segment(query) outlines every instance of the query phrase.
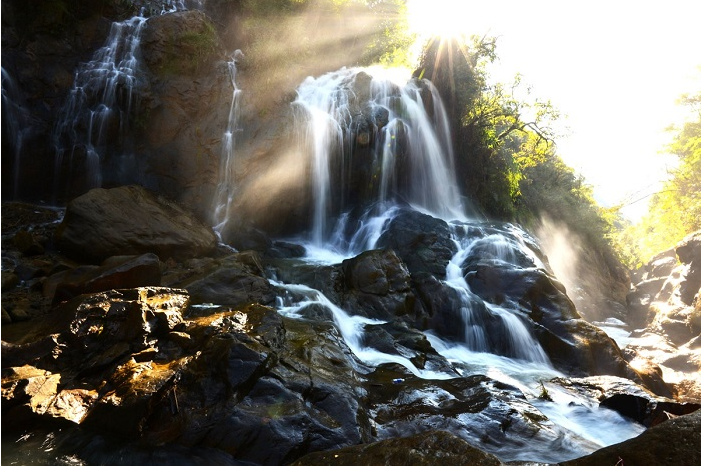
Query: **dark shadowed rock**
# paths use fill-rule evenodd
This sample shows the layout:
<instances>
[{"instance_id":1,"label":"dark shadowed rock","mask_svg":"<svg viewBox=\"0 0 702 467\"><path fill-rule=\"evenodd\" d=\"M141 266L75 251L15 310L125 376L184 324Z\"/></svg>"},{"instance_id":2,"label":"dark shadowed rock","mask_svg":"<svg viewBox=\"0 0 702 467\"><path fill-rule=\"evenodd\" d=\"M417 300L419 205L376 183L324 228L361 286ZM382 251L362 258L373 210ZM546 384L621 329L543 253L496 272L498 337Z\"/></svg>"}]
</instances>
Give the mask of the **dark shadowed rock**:
<instances>
[{"instance_id":1,"label":"dark shadowed rock","mask_svg":"<svg viewBox=\"0 0 702 467\"><path fill-rule=\"evenodd\" d=\"M560 465L584 465L588 466L603 465L664 465L679 466L686 465L699 466L701 461L700 452L700 411L674 418L651 428L635 438L601 449L587 456L561 463Z\"/></svg>"},{"instance_id":2,"label":"dark shadowed rock","mask_svg":"<svg viewBox=\"0 0 702 467\"><path fill-rule=\"evenodd\" d=\"M95 189L71 201L67 208L65 218L57 230L56 237L59 247L67 254L79 259L101 261L111 256L153 253L165 260L169 257L184 258L210 255L217 246L216 237L212 230L179 206L138 186L126 186L112 189Z\"/></svg>"},{"instance_id":3,"label":"dark shadowed rock","mask_svg":"<svg viewBox=\"0 0 702 467\"><path fill-rule=\"evenodd\" d=\"M412 437L390 439L377 442L328 451L311 453L297 460L293 465L422 465L503 465L498 458L475 447L459 437L444 431L429 431Z\"/></svg>"},{"instance_id":4,"label":"dark shadowed rock","mask_svg":"<svg viewBox=\"0 0 702 467\"><path fill-rule=\"evenodd\" d=\"M237 306L251 303L270 304L275 300L275 294L271 285L263 276L263 271L258 254L252 251L247 251L208 261L203 264L197 273L170 283L170 285L187 289L195 303L211 303L229 306Z\"/></svg>"},{"instance_id":5,"label":"dark shadowed rock","mask_svg":"<svg viewBox=\"0 0 702 467\"><path fill-rule=\"evenodd\" d=\"M393 249L402 260L411 274L427 272L443 280L446 274L446 267L451 258L456 251L456 246L451 240L448 224L444 221L416 211L407 209L402 211L390 221L385 230L376 243L376 247Z\"/></svg>"},{"instance_id":6,"label":"dark shadowed rock","mask_svg":"<svg viewBox=\"0 0 702 467\"><path fill-rule=\"evenodd\" d=\"M410 290L410 275L405 265L392 250L371 250L351 259L344 260L341 265L342 277L340 281L343 288L342 297L342 307L361 311L366 316L378 319L390 319L408 314L414 307L414 298Z\"/></svg>"},{"instance_id":7,"label":"dark shadowed rock","mask_svg":"<svg viewBox=\"0 0 702 467\"><path fill-rule=\"evenodd\" d=\"M161 285L161 270L159 258L153 252L138 256L119 256L108 258L100 267L94 266L81 266L72 270L62 271L51 276L44 282L44 295L55 303L62 302L82 294L93 293L113 289L122 289Z\"/></svg>"},{"instance_id":8,"label":"dark shadowed rock","mask_svg":"<svg viewBox=\"0 0 702 467\"><path fill-rule=\"evenodd\" d=\"M701 235L699 231L688 236L676 246L675 251L681 263L689 265L685 275L685 279L680 288L681 300L688 305L692 305L695 297L700 291L700 286L702 270L700 266L701 264Z\"/></svg>"}]
</instances>

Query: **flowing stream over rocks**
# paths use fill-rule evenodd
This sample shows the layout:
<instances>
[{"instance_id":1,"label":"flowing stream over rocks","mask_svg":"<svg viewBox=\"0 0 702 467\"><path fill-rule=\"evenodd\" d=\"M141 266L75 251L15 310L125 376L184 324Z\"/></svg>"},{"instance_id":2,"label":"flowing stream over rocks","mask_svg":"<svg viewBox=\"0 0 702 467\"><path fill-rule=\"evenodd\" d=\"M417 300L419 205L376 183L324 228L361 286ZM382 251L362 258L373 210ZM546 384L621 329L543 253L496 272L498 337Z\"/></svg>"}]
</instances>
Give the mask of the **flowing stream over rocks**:
<instances>
[{"instance_id":1,"label":"flowing stream over rocks","mask_svg":"<svg viewBox=\"0 0 702 467\"><path fill-rule=\"evenodd\" d=\"M76 151L80 151L84 161L85 184L87 188L101 187L103 180L101 160L104 156L107 132L117 131L123 144L121 157L126 158L133 157L133 149L129 147L130 119L134 103L134 90L139 84L139 63L141 32L146 21L145 17L137 16L124 21L113 23L109 36L102 48L95 53L91 61L82 64L76 72L73 86L61 112L54 134L56 153L54 191L57 195L62 188L62 183L69 183L61 175L64 158L69 156L69 167L73 167Z\"/></svg>"},{"instance_id":2,"label":"flowing stream over rocks","mask_svg":"<svg viewBox=\"0 0 702 467\"><path fill-rule=\"evenodd\" d=\"M262 232L249 231L252 248L236 250L222 243L221 229L240 221L234 212L241 110L235 53L227 64L232 95L221 141L218 180L212 197L211 228L179 205L139 187L97 188L69 202L64 216L29 227L3 222L3 293L36 294L50 304L51 312L23 323L21 299L6 313L3 299L3 463L303 465L313 454L408 439L410 452L418 445L436 446L421 455L429 465L452 453L469 465L468 450L476 450L487 464L514 462L560 463L636 436L666 417L691 413L699 404L682 404L646 389L663 381L644 378L627 363L618 344L601 329L583 320L549 265L537 239L515 224L488 222L471 215L456 182L448 118L437 90L428 80L398 81L375 69L347 68L303 81L291 106L301 161L309 170L310 216L305 230L290 238L271 240ZM57 171L65 154L85 151L90 186L100 187L101 135L109 126L128 140L134 87L139 85L139 33L147 20L141 16L115 23L104 48L79 68L57 132ZM185 9L201 2L167 2L160 13ZM9 239L16 250L4 251ZM3 69L3 103L7 90Z\"/></svg>"}]
</instances>

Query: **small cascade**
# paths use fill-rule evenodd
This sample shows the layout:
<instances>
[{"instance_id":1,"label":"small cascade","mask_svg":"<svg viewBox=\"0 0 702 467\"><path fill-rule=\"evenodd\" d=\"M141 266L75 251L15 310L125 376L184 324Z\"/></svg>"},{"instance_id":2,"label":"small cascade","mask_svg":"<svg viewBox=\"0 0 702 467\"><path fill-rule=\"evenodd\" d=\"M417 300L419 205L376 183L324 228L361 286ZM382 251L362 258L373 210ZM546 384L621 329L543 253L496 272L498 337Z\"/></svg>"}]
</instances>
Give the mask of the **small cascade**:
<instances>
[{"instance_id":1,"label":"small cascade","mask_svg":"<svg viewBox=\"0 0 702 467\"><path fill-rule=\"evenodd\" d=\"M137 16L124 21L113 23L105 45L95 53L92 60L79 66L75 74L74 83L59 117L54 133L54 144L56 151L54 192L56 197L61 189L61 177L65 156L69 157L68 164L72 169L79 154L84 158L86 188L101 187L103 175L101 163L109 144L120 143L123 155L127 155L131 150L128 143L128 136L130 132L130 115L135 105L135 91L139 84L140 35L147 18Z\"/></svg>"},{"instance_id":2,"label":"small cascade","mask_svg":"<svg viewBox=\"0 0 702 467\"><path fill-rule=\"evenodd\" d=\"M236 64L237 60L243 56L242 50L236 50L232 55L232 59L227 63L233 91L228 118L227 126L223 135L219 182L216 188L213 219L215 231L219 234L224 226L228 223L231 213L231 207L235 193L235 157L236 135L239 131L240 111L240 104L241 91L236 84L236 75L237 71Z\"/></svg>"},{"instance_id":3,"label":"small cascade","mask_svg":"<svg viewBox=\"0 0 702 467\"><path fill-rule=\"evenodd\" d=\"M313 244L320 246L334 240L331 220L358 206L376 206L376 214L399 202L405 202L444 219L465 218L454 174L449 131L444 106L430 81L413 80L404 85L399 85L379 70L353 68L326 74L316 79L310 77L299 87L296 103L302 123L301 143L304 154L309 154L312 177L313 200L310 238Z\"/></svg>"},{"instance_id":4,"label":"small cascade","mask_svg":"<svg viewBox=\"0 0 702 467\"><path fill-rule=\"evenodd\" d=\"M470 350L478 352L488 352L507 357L549 366L551 361L523 322L523 314L516 306L512 310L509 303L499 306L484 301L472 293L463 273L463 266L467 259L473 257L500 262L511 267L527 266L532 267L544 267L533 252L523 243L518 235L510 236L495 229L486 232L478 227L481 236L468 235L466 224L451 225L453 238L458 250L447 266L446 284L457 290L461 300L460 308L465 328L465 344Z\"/></svg>"},{"instance_id":5,"label":"small cascade","mask_svg":"<svg viewBox=\"0 0 702 467\"><path fill-rule=\"evenodd\" d=\"M453 378L455 374L425 369L420 369L406 356L384 352L364 344L365 327L384 324L384 321L351 315L336 305L321 292L306 286L297 284L285 284L271 279L272 284L284 291L284 295L278 297L277 305L279 313L285 316L293 318L303 318L304 308L318 304L329 311L336 326L344 341L356 358L365 365L376 366L387 363L395 363L403 366L415 376L425 379L434 379L438 380Z\"/></svg>"},{"instance_id":6,"label":"small cascade","mask_svg":"<svg viewBox=\"0 0 702 467\"><path fill-rule=\"evenodd\" d=\"M2 108L3 138L8 138L9 143L9 147L12 152L13 162L13 198L17 199L19 195L21 156L24 142L30 131L27 113L23 107L20 94L14 81L6 69L2 67Z\"/></svg>"}]
</instances>

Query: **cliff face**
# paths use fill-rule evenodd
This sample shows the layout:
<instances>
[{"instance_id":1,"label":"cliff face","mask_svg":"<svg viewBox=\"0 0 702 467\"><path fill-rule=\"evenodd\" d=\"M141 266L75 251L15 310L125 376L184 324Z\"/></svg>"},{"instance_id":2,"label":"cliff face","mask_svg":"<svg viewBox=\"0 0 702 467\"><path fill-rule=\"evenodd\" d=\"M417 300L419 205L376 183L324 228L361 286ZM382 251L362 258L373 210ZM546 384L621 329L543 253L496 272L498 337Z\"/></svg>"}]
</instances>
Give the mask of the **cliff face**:
<instances>
[{"instance_id":1,"label":"cliff face","mask_svg":"<svg viewBox=\"0 0 702 467\"><path fill-rule=\"evenodd\" d=\"M212 193L217 182L222 141L232 97L232 81L227 64L228 58L211 19L202 11L177 11L160 15L169 2L134 2L127 9L119 2L97 2L86 8L59 0L47 1L31 6L39 13L33 16L22 2L3 2L2 60L3 70L3 197L62 203L96 186L106 187L137 183L169 196L196 210L203 218L208 217L211 207ZM132 15L140 9L156 15L136 22ZM20 138L11 136L12 127L19 129ZM62 14L51 15L52 7Z\"/></svg>"}]
</instances>

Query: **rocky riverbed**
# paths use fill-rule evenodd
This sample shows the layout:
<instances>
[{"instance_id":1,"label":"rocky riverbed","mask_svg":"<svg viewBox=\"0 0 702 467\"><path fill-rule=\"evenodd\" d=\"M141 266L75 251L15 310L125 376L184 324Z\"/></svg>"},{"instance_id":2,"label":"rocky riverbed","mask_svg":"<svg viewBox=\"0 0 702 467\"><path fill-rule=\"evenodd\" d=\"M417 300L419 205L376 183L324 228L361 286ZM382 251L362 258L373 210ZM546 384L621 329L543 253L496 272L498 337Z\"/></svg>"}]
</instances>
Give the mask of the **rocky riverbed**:
<instances>
[{"instance_id":1,"label":"rocky riverbed","mask_svg":"<svg viewBox=\"0 0 702 467\"><path fill-rule=\"evenodd\" d=\"M649 442L649 461L699 465L699 404L652 371L634 370L616 343L598 328L582 320L560 285L544 266L536 267L538 245L528 244L534 258L514 249L512 264L496 258L485 239L498 234L511 239L508 225L464 225L464 231L484 246L462 260L461 268L475 295L471 302L485 314L495 361L515 361L521 372L535 371L531 380L502 374L448 355L444 346L467 339L456 309L456 289L446 286L445 268L457 251L445 222L410 210L392 218L374 249L335 264L319 265L305 259L302 245L266 239L262 233L242 228L238 244L258 245L258 250L237 251L217 242L212 230L176 204L136 187L92 191L69 204L67 211L18 203L3 203L2 338L2 395L3 463L216 464L440 464L491 465L510 462L558 463L592 453L610 442L596 437L597 425L621 431L620 440L662 432L681 441L665 457ZM508 345L510 331L490 311L496 306L514 306L550 364L534 366L516 358ZM625 461L643 448L627 448L626 440L616 453ZM589 420L569 427L565 419ZM345 315L356 324L350 332Z\"/></svg>"}]
</instances>

